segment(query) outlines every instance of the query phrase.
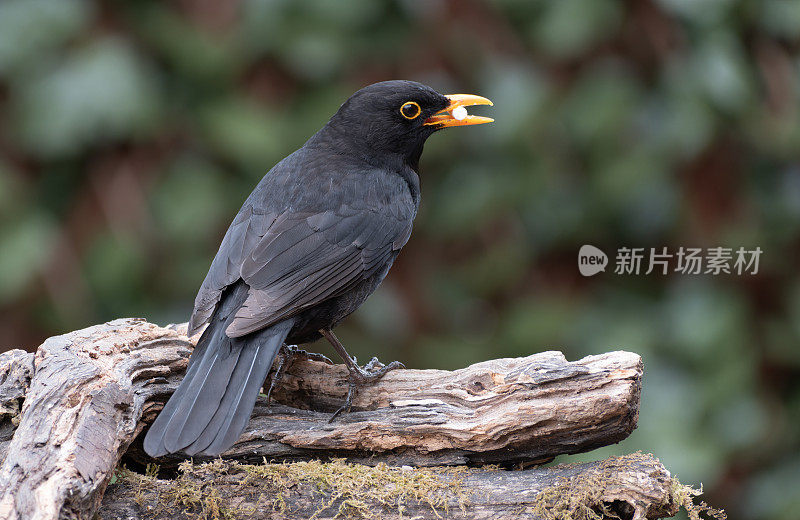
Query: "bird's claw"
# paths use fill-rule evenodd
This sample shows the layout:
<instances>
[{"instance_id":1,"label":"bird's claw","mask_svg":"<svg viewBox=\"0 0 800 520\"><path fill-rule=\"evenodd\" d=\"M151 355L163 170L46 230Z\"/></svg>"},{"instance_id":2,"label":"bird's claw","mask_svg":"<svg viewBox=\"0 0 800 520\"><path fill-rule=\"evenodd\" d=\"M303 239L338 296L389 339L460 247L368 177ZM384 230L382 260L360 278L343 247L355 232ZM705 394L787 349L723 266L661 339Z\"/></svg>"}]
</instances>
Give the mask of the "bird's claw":
<instances>
[{"instance_id":1,"label":"bird's claw","mask_svg":"<svg viewBox=\"0 0 800 520\"><path fill-rule=\"evenodd\" d=\"M278 351L277 356L277 365L274 373L270 381L270 385L266 395L267 406L271 401L271 397L273 390L282 378L288 368L295 361L299 359L305 359L323 362L332 365L333 363L328 357L322 354L307 351L299 348L295 345L288 346L283 344Z\"/></svg>"},{"instance_id":2,"label":"bird's claw","mask_svg":"<svg viewBox=\"0 0 800 520\"><path fill-rule=\"evenodd\" d=\"M376 357L373 357L368 364L362 368L356 362L355 357L352 364L348 363L347 366L349 372L348 379L348 393L344 405L337 410L331 417L328 422L331 423L343 412L349 412L352 406L352 402L359 387L370 385L375 383L392 370L405 368L404 364L398 361L393 361L387 365L382 364Z\"/></svg>"},{"instance_id":3,"label":"bird's claw","mask_svg":"<svg viewBox=\"0 0 800 520\"><path fill-rule=\"evenodd\" d=\"M355 394L357 390L357 384L351 380L348 386L348 393L344 404L332 415L328 421L329 424L333 422L341 413L345 412L349 413L352 405L352 401Z\"/></svg>"},{"instance_id":4,"label":"bird's claw","mask_svg":"<svg viewBox=\"0 0 800 520\"><path fill-rule=\"evenodd\" d=\"M404 369L405 365L398 361L393 361L387 365L383 365L375 356L369 363L362 368L357 365L352 369L350 369L349 378L358 386L364 386L369 384L373 384L380 380L385 374L394 369Z\"/></svg>"},{"instance_id":5,"label":"bird's claw","mask_svg":"<svg viewBox=\"0 0 800 520\"><path fill-rule=\"evenodd\" d=\"M385 365L379 361L377 357L373 357L367 365L363 368L367 371L371 372L382 369Z\"/></svg>"}]
</instances>

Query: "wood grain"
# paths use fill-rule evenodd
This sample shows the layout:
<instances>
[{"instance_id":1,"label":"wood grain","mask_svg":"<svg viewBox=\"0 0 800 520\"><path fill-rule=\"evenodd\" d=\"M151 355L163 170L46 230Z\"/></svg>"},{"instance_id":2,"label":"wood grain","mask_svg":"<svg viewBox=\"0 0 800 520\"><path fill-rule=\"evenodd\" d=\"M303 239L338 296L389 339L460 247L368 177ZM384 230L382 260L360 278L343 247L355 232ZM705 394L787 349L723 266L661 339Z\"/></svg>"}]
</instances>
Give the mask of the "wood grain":
<instances>
[{"instance_id":1,"label":"wood grain","mask_svg":"<svg viewBox=\"0 0 800 520\"><path fill-rule=\"evenodd\" d=\"M0 465L4 461L8 446L20 421L21 407L34 373L34 354L18 349L13 349L0 354Z\"/></svg>"},{"instance_id":2,"label":"wood grain","mask_svg":"<svg viewBox=\"0 0 800 520\"><path fill-rule=\"evenodd\" d=\"M457 371L427 370L398 370L390 372L378 385L358 391L353 411L329 425L330 412L340 406L347 389L345 367L306 360L294 363L275 395L276 404L269 406L260 400L248 427L238 443L225 455L241 460L260 460L264 458L308 458L318 452L351 460L417 465L544 462L560 454L581 452L624 440L637 425L642 364L639 355L615 351L569 363L560 352L546 352L522 358L489 360Z\"/></svg>"},{"instance_id":3,"label":"wood grain","mask_svg":"<svg viewBox=\"0 0 800 520\"><path fill-rule=\"evenodd\" d=\"M96 510L112 471L132 440L145 426L139 420L145 407L152 406L154 396L163 396L176 384L186 364L191 344L176 332L147 323L142 320L123 319L47 339L35 353L33 377L26 392L18 426L9 445L0 473L0 519L55 519L61 516L87 518Z\"/></svg>"},{"instance_id":4,"label":"wood grain","mask_svg":"<svg viewBox=\"0 0 800 520\"><path fill-rule=\"evenodd\" d=\"M585 451L624 439L636 426L642 365L638 355L616 351L568 363L559 352L547 352L522 358L492 360L454 371L426 370L396 370L376 385L361 390L356 398L354 411L329 424L330 412L339 406L347 390L345 367L304 360L292 364L276 393L276 403L269 406L261 399L243 436L223 457L243 461L342 457L371 464L383 462L421 466L493 462L508 464L540 462L561 454ZM0 385L0 396L10 395L6 402L25 400L21 410L0 416L12 434L0 472L0 518L29 518L88 517L97 507L113 471L122 456L143 463L155 462L144 455L137 438L179 383L193 345L182 327L163 328L138 319L122 319L48 339L36 352L31 373L29 359L19 354L0 357L0 373L17 374ZM165 468L178 463L181 457L155 460Z\"/></svg>"},{"instance_id":5,"label":"wood grain","mask_svg":"<svg viewBox=\"0 0 800 520\"><path fill-rule=\"evenodd\" d=\"M294 519L371 518L394 519L535 519L542 520L591 518L586 511L613 513L603 518L652 519L673 516L681 505L680 486L654 456L634 454L598 462L514 471L476 468L415 468L381 467L366 469L340 463L327 464L299 463L250 467L222 462L184 467L184 471L177 480L153 479L127 473L108 489L98 513L100 519L164 520L182 516L236 518Z\"/></svg>"}]
</instances>

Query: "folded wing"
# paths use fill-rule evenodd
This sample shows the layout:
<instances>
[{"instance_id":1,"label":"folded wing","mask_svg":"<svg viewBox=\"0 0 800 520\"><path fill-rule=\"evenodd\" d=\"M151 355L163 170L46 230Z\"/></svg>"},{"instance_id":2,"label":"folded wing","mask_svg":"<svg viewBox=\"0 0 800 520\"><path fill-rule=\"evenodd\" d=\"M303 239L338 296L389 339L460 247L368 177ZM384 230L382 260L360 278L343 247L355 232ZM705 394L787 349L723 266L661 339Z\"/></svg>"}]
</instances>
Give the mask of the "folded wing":
<instances>
[{"instance_id":1,"label":"folded wing","mask_svg":"<svg viewBox=\"0 0 800 520\"><path fill-rule=\"evenodd\" d=\"M227 329L228 337L239 337L268 326L331 298L341 295L386 267L410 236L413 216L411 207L404 204L383 208L376 204L368 205L362 199L356 208L345 204L321 212L285 211L279 214L263 214L245 208L230 227L196 300L189 333L199 329L213 310L223 289L240 278L250 286L248 297Z\"/></svg>"}]
</instances>

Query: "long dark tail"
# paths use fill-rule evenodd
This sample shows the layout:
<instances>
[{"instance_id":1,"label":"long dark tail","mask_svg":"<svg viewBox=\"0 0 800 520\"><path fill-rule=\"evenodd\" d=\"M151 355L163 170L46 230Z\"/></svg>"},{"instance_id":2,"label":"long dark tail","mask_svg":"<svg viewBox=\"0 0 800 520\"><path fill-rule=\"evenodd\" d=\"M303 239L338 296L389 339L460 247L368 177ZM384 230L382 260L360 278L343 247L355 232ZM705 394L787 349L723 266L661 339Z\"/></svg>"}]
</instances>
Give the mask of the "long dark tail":
<instances>
[{"instance_id":1,"label":"long dark tail","mask_svg":"<svg viewBox=\"0 0 800 520\"><path fill-rule=\"evenodd\" d=\"M278 351L295 321L290 319L240 338L229 338L225 333L228 323L247 297L247 286L241 282L226 291L192 355L184 379L150 428L144 440L144 449L151 456L156 457L180 451L190 455L216 456L232 446L245 428L262 385Z\"/></svg>"}]
</instances>

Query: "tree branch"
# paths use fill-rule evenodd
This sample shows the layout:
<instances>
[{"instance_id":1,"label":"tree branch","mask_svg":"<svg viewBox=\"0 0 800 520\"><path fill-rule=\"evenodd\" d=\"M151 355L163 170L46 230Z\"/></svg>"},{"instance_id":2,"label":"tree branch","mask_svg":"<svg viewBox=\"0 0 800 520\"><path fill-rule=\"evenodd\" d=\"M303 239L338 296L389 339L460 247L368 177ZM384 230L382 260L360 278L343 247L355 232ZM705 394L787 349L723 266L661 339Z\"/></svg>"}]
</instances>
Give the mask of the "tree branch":
<instances>
[{"instance_id":1,"label":"tree branch","mask_svg":"<svg viewBox=\"0 0 800 520\"><path fill-rule=\"evenodd\" d=\"M329 425L330 412L341 403L347 388L345 367L305 360L292 365L275 396L278 404L267 406L261 399L243 437L224 457L243 460L347 457L353 461L405 463L417 466L493 462L512 464L548 460L559 454L585 451L624 439L636 426L642 365L638 355L617 351L568 363L559 352L547 352L523 358L491 360L452 372L435 370L398 370L390 373L378 384L360 391L354 403L355 411ZM21 412L2 415L4 424L19 421L0 470L0 518L57 518L61 513L84 517L96 509L117 462L125 453L143 463L154 461L130 446L178 385L193 346L180 327L164 328L140 320L124 319L48 339L36 353L28 389L25 369L30 359L19 353L0 356L0 370L20 374L17 394L0 385L0 395L16 395L7 402L25 397ZM162 465L177 464L178 458L158 460Z\"/></svg>"},{"instance_id":2,"label":"tree branch","mask_svg":"<svg viewBox=\"0 0 800 520\"><path fill-rule=\"evenodd\" d=\"M183 464L181 476L174 480L161 480L122 470L116 484L109 487L98 514L101 519L170 519L179 514L210 518L262 518L301 519L360 518L537 519L541 520L602 518L651 519L673 516L693 491L680 485L652 455L634 454L598 462L514 471L474 468L420 468L379 466L373 467L340 462L326 463L317 462L248 466L219 460L205 465Z\"/></svg>"}]
</instances>

